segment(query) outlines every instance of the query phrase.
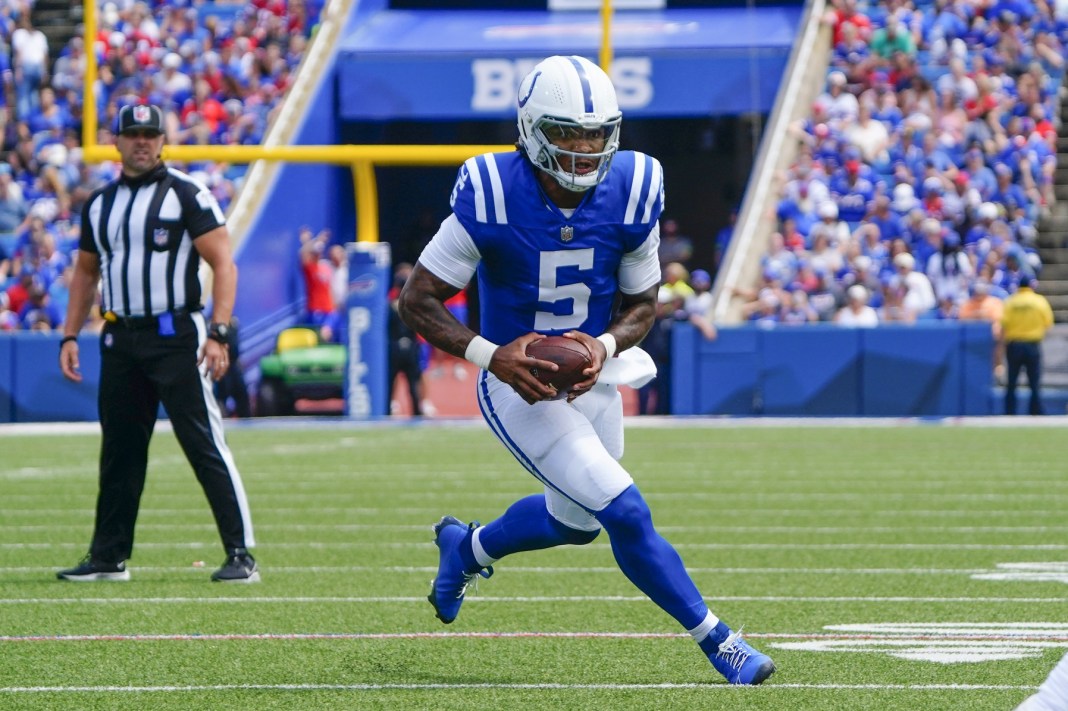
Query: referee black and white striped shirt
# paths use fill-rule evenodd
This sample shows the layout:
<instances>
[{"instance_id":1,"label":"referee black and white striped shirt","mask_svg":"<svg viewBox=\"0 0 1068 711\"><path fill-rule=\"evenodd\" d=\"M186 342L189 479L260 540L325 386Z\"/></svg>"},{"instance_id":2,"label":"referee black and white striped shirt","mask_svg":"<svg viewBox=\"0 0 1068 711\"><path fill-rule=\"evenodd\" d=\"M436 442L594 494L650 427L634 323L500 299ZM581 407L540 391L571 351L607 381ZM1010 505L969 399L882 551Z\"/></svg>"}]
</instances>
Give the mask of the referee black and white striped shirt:
<instances>
[{"instance_id":1,"label":"referee black and white striped shirt","mask_svg":"<svg viewBox=\"0 0 1068 711\"><path fill-rule=\"evenodd\" d=\"M122 317L151 316L170 311L195 311L201 309L200 257L192 242L195 238L225 224L225 217L216 199L203 183L161 162L156 168L134 179L124 176L93 193L83 208L80 248L100 255L102 311Z\"/></svg>"}]
</instances>

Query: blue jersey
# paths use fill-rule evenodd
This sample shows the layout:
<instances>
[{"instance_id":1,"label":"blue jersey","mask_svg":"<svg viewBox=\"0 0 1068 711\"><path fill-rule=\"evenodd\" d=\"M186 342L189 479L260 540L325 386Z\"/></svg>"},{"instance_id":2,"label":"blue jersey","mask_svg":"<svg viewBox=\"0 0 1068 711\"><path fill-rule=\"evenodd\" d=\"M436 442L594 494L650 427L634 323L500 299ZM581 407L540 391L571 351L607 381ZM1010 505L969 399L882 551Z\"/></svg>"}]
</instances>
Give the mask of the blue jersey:
<instances>
[{"instance_id":1,"label":"blue jersey","mask_svg":"<svg viewBox=\"0 0 1068 711\"><path fill-rule=\"evenodd\" d=\"M485 154L467 160L460 170L451 198L453 213L471 237L481 256L477 271L482 335L496 343L507 343L531 331L552 335L575 329L598 337L611 320L614 301L619 288L618 273L623 255L639 248L648 238L663 209L663 182L660 162L642 153L625 151L617 153L604 180L588 192L569 218L541 190L534 168L520 152Z\"/></svg>"}]
</instances>

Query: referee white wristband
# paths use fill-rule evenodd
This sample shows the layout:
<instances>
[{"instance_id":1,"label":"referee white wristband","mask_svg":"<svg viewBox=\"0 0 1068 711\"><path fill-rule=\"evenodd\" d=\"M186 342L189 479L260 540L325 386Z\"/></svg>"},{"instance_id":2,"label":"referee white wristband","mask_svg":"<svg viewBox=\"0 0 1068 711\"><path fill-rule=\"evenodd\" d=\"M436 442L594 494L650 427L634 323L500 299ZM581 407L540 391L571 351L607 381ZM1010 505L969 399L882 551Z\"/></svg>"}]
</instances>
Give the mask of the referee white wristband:
<instances>
[{"instance_id":1,"label":"referee white wristband","mask_svg":"<svg viewBox=\"0 0 1068 711\"><path fill-rule=\"evenodd\" d=\"M492 357L498 346L477 334L470 342L465 352L465 359L482 369L488 370Z\"/></svg>"},{"instance_id":2,"label":"referee white wristband","mask_svg":"<svg viewBox=\"0 0 1068 711\"><path fill-rule=\"evenodd\" d=\"M601 341L605 346L607 353L607 358L613 358L617 351L617 342L615 338L612 334L607 332L597 337L597 340Z\"/></svg>"}]
</instances>

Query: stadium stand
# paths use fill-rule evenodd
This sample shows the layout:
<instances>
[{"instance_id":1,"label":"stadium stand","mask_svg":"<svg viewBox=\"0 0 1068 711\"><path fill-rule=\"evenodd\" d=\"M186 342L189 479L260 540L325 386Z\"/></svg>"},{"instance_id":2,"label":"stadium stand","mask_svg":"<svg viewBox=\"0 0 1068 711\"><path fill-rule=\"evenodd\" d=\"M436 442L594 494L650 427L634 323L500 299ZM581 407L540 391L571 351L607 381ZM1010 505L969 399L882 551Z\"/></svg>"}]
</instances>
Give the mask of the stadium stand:
<instances>
[{"instance_id":1,"label":"stadium stand","mask_svg":"<svg viewBox=\"0 0 1068 711\"><path fill-rule=\"evenodd\" d=\"M1036 274L1061 323L1068 322L1068 172L1068 139L1058 137L1066 115L1064 81L1068 20L1044 0L999 0L985 7L961 0L861 2L834 0L822 18L829 32L814 66L823 87L789 131L798 145L797 158L777 172L774 197L775 249L764 250L758 277L735 290L762 324L828 321L846 304L849 287L863 283L881 319L928 320L954 318L976 286L1002 298L1013 291L1020 273ZM110 141L108 127L120 106L150 100L167 107L171 142L193 144L258 144L276 115L318 21L322 5L308 0L258 0L250 3L102 2L97 35L87 44L100 63L97 91L101 143ZM42 320L15 309L38 286L56 307L64 301L64 278L76 240L80 205L92 189L114 175L114 164L86 165L80 159L80 111L86 44L76 23L81 9L55 0L38 0L31 6L0 8L0 111L6 160L0 161L0 330L44 329ZM247 177L243 166L205 163L183 166L210 186L225 208ZM29 91L25 72L17 71L26 35L41 29L49 48L49 69ZM935 307L910 305L903 270L913 282L925 277L936 296ZM900 254L912 257L912 269L900 269Z\"/></svg>"},{"instance_id":2,"label":"stadium stand","mask_svg":"<svg viewBox=\"0 0 1068 711\"><path fill-rule=\"evenodd\" d=\"M1047 3L999 3L985 10L960 1L864 5L838 0L823 18L834 30L825 84L808 114L790 127L799 145L798 159L778 176L777 237L763 259L758 282L738 291L756 304L760 292L775 294L786 322L790 294L803 290L810 300L833 294L835 304L818 312L824 321L845 304L845 293L853 284L865 282L876 308L930 281L937 299L903 298L906 320L953 318L975 284L983 281L1001 298L1014 291L1020 274L1045 277L1046 261L1062 257L1065 207L1058 203L1055 187L1067 24ZM905 274L896 253L909 253L916 266ZM1068 299L1068 282L1052 278L1045 291L1063 289ZM746 310L765 323L777 315L757 308ZM791 259L783 259L784 233L790 233ZM1068 301L1059 315L1068 318Z\"/></svg>"},{"instance_id":3,"label":"stadium stand","mask_svg":"<svg viewBox=\"0 0 1068 711\"><path fill-rule=\"evenodd\" d=\"M167 112L169 142L181 144L259 144L279 107L317 20L322 5L301 0L258 0L251 3L211 2L194 5L179 2L102 4L97 33L90 45L100 67L96 87L101 143L110 142L110 126L119 109L128 103L155 102ZM115 164L87 165L80 158L80 126L86 47L80 24L81 7L51 0L0 9L0 76L3 82L3 149L8 157L0 163L0 330L59 328L61 323L50 317L47 325L24 307L22 292L28 288L50 293L53 304L65 304L65 274L77 241L81 205L93 189L115 176ZM231 204L246 168L208 162L183 166L212 189L224 209ZM48 64L42 72L28 73L26 55L44 49Z\"/></svg>"}]
</instances>

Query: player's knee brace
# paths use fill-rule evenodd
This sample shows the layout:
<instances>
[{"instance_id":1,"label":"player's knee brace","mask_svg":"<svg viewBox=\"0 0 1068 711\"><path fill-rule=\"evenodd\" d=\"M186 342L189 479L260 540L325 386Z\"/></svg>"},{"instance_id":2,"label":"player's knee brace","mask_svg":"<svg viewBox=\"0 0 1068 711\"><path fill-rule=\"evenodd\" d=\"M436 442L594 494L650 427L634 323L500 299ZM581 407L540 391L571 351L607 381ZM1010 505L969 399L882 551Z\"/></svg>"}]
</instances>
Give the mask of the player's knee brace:
<instances>
[{"instance_id":1,"label":"player's knee brace","mask_svg":"<svg viewBox=\"0 0 1068 711\"><path fill-rule=\"evenodd\" d=\"M641 539L653 531L651 512L636 485L631 485L604 509L595 515L598 520L614 540L620 541L629 539L634 540Z\"/></svg>"}]
</instances>

